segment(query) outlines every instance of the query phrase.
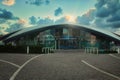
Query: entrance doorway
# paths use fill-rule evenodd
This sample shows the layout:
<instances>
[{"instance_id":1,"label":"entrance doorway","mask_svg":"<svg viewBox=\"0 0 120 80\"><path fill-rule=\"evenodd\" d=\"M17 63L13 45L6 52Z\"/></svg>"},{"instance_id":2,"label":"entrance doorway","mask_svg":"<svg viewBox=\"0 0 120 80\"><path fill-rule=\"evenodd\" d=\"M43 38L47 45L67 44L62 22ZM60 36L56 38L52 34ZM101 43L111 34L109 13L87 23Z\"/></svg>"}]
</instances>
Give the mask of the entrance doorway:
<instances>
[{"instance_id":1,"label":"entrance doorway","mask_svg":"<svg viewBox=\"0 0 120 80\"><path fill-rule=\"evenodd\" d=\"M78 43L77 38L60 38L59 41L59 49L78 49L79 48L79 44Z\"/></svg>"}]
</instances>

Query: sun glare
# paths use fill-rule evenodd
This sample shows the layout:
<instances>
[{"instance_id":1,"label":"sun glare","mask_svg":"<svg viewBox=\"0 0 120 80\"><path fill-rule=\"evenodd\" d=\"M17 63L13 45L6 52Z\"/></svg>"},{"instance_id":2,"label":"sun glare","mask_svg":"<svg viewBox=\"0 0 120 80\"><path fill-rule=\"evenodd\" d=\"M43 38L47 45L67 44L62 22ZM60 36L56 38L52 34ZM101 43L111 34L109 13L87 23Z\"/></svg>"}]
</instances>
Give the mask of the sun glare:
<instances>
[{"instance_id":1,"label":"sun glare","mask_svg":"<svg viewBox=\"0 0 120 80\"><path fill-rule=\"evenodd\" d=\"M76 18L75 17L70 15L66 15L65 17L68 22L75 23L76 22Z\"/></svg>"}]
</instances>

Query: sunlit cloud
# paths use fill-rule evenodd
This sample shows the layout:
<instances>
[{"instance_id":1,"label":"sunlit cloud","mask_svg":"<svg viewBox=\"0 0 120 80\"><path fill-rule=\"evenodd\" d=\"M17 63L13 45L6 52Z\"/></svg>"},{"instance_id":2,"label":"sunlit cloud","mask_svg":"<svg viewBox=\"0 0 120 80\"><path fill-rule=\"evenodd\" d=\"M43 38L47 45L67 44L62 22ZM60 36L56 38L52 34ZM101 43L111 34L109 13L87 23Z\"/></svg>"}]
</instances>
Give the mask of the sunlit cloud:
<instances>
[{"instance_id":1,"label":"sunlit cloud","mask_svg":"<svg viewBox=\"0 0 120 80\"><path fill-rule=\"evenodd\" d=\"M52 16L48 15L44 17L47 18L52 19Z\"/></svg>"},{"instance_id":2,"label":"sunlit cloud","mask_svg":"<svg viewBox=\"0 0 120 80\"><path fill-rule=\"evenodd\" d=\"M9 6L11 6L15 4L15 0L3 0L2 3L3 4Z\"/></svg>"},{"instance_id":3,"label":"sunlit cloud","mask_svg":"<svg viewBox=\"0 0 120 80\"><path fill-rule=\"evenodd\" d=\"M19 24L23 25L23 27L31 27L33 25L29 24L29 21L25 19L19 19L18 21L18 25Z\"/></svg>"},{"instance_id":4,"label":"sunlit cloud","mask_svg":"<svg viewBox=\"0 0 120 80\"><path fill-rule=\"evenodd\" d=\"M72 23L76 23L76 17L71 15L66 15L65 17L67 21Z\"/></svg>"},{"instance_id":5,"label":"sunlit cloud","mask_svg":"<svg viewBox=\"0 0 120 80\"><path fill-rule=\"evenodd\" d=\"M18 20L18 23L23 24L23 25L27 23L27 20L23 19Z\"/></svg>"},{"instance_id":6,"label":"sunlit cloud","mask_svg":"<svg viewBox=\"0 0 120 80\"><path fill-rule=\"evenodd\" d=\"M1 25L0 26L0 35L2 34L6 34L9 33L5 30L10 27L7 26L9 25L3 24Z\"/></svg>"}]
</instances>

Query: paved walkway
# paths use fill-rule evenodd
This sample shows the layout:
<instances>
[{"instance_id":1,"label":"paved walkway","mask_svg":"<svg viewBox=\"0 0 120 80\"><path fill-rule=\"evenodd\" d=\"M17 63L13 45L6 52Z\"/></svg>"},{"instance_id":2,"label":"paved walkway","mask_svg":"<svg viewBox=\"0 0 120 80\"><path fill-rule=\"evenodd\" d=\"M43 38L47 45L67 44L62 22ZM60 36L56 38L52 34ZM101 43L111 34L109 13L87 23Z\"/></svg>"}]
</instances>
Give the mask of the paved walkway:
<instances>
[{"instance_id":1,"label":"paved walkway","mask_svg":"<svg viewBox=\"0 0 120 80\"><path fill-rule=\"evenodd\" d=\"M90 54L74 53L70 52L72 53L64 54L66 53L60 54L61 53L47 54L36 55L28 54L30 55L24 54L0 54L0 80L120 80L120 54Z\"/></svg>"}]
</instances>

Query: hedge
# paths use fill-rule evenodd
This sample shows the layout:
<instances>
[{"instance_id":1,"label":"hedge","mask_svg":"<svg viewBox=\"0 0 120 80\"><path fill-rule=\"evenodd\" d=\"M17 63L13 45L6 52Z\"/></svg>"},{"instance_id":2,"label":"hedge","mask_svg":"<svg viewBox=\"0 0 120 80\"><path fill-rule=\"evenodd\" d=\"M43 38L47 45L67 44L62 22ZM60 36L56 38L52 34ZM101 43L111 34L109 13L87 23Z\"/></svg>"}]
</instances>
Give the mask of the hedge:
<instances>
[{"instance_id":1,"label":"hedge","mask_svg":"<svg viewBox=\"0 0 120 80\"><path fill-rule=\"evenodd\" d=\"M102 50L97 53L102 54L106 54L113 53L117 53L117 51L109 50Z\"/></svg>"},{"instance_id":2,"label":"hedge","mask_svg":"<svg viewBox=\"0 0 120 80\"><path fill-rule=\"evenodd\" d=\"M27 46L16 46L7 45L3 46L0 46L0 53L27 53ZM42 51L42 47L40 46L29 46L29 53L40 53L41 55Z\"/></svg>"}]
</instances>

